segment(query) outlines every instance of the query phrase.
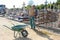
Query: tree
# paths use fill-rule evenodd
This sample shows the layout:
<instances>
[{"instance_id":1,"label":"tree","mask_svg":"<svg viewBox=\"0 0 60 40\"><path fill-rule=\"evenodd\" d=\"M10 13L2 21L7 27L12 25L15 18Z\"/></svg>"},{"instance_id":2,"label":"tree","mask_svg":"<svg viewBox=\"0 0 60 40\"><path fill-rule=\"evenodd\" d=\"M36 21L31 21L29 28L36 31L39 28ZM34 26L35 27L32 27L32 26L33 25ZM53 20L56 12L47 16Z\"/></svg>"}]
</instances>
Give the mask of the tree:
<instances>
[{"instance_id":1,"label":"tree","mask_svg":"<svg viewBox=\"0 0 60 40\"><path fill-rule=\"evenodd\" d=\"M57 0L56 4L57 2L57 5L60 5L60 0Z\"/></svg>"},{"instance_id":2,"label":"tree","mask_svg":"<svg viewBox=\"0 0 60 40\"><path fill-rule=\"evenodd\" d=\"M37 4L36 9L41 9L41 7L42 6L38 5Z\"/></svg>"},{"instance_id":3,"label":"tree","mask_svg":"<svg viewBox=\"0 0 60 40\"><path fill-rule=\"evenodd\" d=\"M57 2L60 2L60 0L57 0Z\"/></svg>"},{"instance_id":4,"label":"tree","mask_svg":"<svg viewBox=\"0 0 60 40\"><path fill-rule=\"evenodd\" d=\"M57 6L59 7L56 8L60 8L60 0L57 0L56 5Z\"/></svg>"},{"instance_id":5,"label":"tree","mask_svg":"<svg viewBox=\"0 0 60 40\"><path fill-rule=\"evenodd\" d=\"M28 5L24 8L28 9L32 6Z\"/></svg>"},{"instance_id":6,"label":"tree","mask_svg":"<svg viewBox=\"0 0 60 40\"><path fill-rule=\"evenodd\" d=\"M44 9L45 5L42 4L40 5L41 9Z\"/></svg>"}]
</instances>

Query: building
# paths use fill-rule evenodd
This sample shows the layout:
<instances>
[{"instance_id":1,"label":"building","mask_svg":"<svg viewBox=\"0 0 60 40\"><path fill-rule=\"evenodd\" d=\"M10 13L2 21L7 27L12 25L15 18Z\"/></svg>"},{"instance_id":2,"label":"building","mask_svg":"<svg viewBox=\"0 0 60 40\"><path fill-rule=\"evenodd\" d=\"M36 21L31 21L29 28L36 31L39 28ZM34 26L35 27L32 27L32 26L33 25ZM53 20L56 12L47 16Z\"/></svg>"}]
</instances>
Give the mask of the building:
<instances>
[{"instance_id":1,"label":"building","mask_svg":"<svg viewBox=\"0 0 60 40\"><path fill-rule=\"evenodd\" d=\"M5 15L6 11L5 8L6 10L6 6L4 5L0 5L0 15Z\"/></svg>"}]
</instances>

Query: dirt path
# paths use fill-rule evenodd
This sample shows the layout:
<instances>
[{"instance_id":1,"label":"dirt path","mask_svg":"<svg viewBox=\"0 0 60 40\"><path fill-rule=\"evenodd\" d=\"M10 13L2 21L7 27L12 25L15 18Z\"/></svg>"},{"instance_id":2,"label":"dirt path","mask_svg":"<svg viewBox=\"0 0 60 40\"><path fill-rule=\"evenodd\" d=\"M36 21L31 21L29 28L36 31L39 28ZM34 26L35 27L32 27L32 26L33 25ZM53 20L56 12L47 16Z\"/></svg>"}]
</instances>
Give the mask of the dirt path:
<instances>
[{"instance_id":1,"label":"dirt path","mask_svg":"<svg viewBox=\"0 0 60 40\"><path fill-rule=\"evenodd\" d=\"M12 35L14 35L13 31L3 26L4 25L8 26L10 29L13 25L10 23L14 23L15 25L19 24L23 25L25 23L14 22L16 21L9 20L5 18L0 17L0 40L60 40L60 36L58 35L48 35L36 30L35 31L29 28L29 27L25 29L27 30L29 34L27 38L20 37L16 38L14 38L14 36ZM28 26L29 26L29 25L28 24Z\"/></svg>"}]
</instances>

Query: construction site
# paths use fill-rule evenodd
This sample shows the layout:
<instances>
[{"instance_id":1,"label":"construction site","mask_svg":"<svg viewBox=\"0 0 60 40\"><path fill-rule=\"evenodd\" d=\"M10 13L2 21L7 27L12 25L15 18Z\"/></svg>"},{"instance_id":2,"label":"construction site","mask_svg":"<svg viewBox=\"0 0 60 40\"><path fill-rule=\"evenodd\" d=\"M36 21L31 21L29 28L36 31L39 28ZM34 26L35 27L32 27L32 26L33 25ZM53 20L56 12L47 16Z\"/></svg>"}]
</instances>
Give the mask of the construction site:
<instances>
[{"instance_id":1,"label":"construction site","mask_svg":"<svg viewBox=\"0 0 60 40\"><path fill-rule=\"evenodd\" d=\"M5 7L7 6L3 5L0 5L0 40L60 40L60 2L58 1L54 3L49 2L51 3L49 4L47 4L48 1L47 0L45 1L45 5L43 6L42 4L42 7L40 6L33 5L33 1L31 0L29 2L29 4L26 8L25 4L26 5L24 1L22 5L24 6L21 8L16 8L15 4L14 6L13 4L13 8L9 9Z\"/></svg>"}]
</instances>

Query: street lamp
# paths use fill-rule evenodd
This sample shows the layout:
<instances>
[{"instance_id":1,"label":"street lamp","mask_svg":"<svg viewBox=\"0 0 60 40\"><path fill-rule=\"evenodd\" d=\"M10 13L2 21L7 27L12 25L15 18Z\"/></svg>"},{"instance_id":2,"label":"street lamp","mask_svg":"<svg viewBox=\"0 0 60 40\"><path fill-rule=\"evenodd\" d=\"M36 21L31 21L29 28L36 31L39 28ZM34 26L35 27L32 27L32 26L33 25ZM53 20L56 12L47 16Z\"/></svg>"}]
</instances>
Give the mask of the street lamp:
<instances>
[{"instance_id":1,"label":"street lamp","mask_svg":"<svg viewBox=\"0 0 60 40\"><path fill-rule=\"evenodd\" d=\"M15 9L15 5L13 5L13 19L15 19L16 12Z\"/></svg>"},{"instance_id":2,"label":"street lamp","mask_svg":"<svg viewBox=\"0 0 60 40\"><path fill-rule=\"evenodd\" d=\"M48 4L47 0L45 1L46 11L47 9L47 2Z\"/></svg>"},{"instance_id":3,"label":"street lamp","mask_svg":"<svg viewBox=\"0 0 60 40\"><path fill-rule=\"evenodd\" d=\"M25 13L25 2L23 2L23 13Z\"/></svg>"}]
</instances>

